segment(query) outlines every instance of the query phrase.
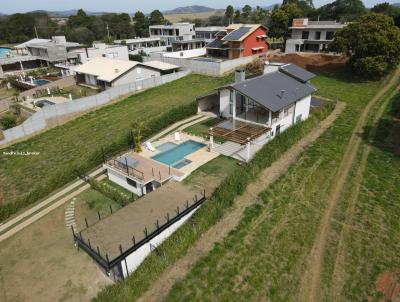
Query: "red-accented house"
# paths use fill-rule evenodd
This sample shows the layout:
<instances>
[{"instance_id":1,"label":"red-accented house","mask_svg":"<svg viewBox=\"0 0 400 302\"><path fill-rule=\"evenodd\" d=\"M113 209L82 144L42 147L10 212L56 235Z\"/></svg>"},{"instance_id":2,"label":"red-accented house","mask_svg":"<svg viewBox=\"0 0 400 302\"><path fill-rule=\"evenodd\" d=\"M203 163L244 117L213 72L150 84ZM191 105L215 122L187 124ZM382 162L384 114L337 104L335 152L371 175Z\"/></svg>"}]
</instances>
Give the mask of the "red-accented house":
<instances>
[{"instance_id":1,"label":"red-accented house","mask_svg":"<svg viewBox=\"0 0 400 302\"><path fill-rule=\"evenodd\" d=\"M266 53L269 47L268 42L266 41L268 30L266 27L260 24L230 24L225 31L220 32L216 35L216 39L207 45L206 44L207 56L210 57L232 59Z\"/></svg>"}]
</instances>

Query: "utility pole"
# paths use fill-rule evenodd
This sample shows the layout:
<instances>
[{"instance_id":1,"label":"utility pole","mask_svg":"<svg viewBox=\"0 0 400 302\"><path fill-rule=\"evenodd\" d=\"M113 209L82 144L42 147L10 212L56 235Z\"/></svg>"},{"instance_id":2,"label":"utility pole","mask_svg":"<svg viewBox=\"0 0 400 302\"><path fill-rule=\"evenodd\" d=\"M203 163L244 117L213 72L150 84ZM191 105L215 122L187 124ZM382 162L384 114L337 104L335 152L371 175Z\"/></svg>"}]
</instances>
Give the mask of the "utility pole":
<instances>
[{"instance_id":1,"label":"utility pole","mask_svg":"<svg viewBox=\"0 0 400 302\"><path fill-rule=\"evenodd\" d=\"M34 29L35 33L37 39L38 37L38 35L36 26L34 26Z\"/></svg>"},{"instance_id":2,"label":"utility pole","mask_svg":"<svg viewBox=\"0 0 400 302\"><path fill-rule=\"evenodd\" d=\"M108 22L106 26L107 31L107 35L109 39L110 38L109 27Z\"/></svg>"}]
</instances>

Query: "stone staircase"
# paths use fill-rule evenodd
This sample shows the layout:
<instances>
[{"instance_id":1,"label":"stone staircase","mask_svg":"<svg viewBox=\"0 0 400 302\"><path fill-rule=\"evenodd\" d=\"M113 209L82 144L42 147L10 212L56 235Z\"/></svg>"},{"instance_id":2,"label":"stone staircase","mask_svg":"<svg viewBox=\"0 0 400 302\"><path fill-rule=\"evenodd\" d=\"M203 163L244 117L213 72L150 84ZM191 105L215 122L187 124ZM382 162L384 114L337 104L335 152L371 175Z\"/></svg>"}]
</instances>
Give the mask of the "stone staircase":
<instances>
[{"instance_id":1,"label":"stone staircase","mask_svg":"<svg viewBox=\"0 0 400 302\"><path fill-rule=\"evenodd\" d=\"M75 212L75 202L76 198L73 198L71 202L68 205L65 210L65 223L67 228L70 229L72 226L75 230L76 229Z\"/></svg>"}]
</instances>

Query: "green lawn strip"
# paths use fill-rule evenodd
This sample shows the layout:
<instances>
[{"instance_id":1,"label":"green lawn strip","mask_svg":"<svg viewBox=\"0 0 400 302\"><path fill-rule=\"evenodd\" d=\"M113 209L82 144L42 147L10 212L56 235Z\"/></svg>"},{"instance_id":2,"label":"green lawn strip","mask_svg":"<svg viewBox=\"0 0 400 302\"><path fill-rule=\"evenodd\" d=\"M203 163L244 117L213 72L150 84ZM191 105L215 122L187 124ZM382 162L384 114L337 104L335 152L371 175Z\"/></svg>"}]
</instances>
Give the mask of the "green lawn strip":
<instances>
[{"instance_id":1,"label":"green lawn strip","mask_svg":"<svg viewBox=\"0 0 400 302\"><path fill-rule=\"evenodd\" d=\"M220 118L210 118L205 120L191 126L183 130L184 132L197 136L209 139L209 134L208 136L207 132L209 129L217 124L222 121ZM219 137L214 137L215 142L222 143L227 141Z\"/></svg>"},{"instance_id":2,"label":"green lawn strip","mask_svg":"<svg viewBox=\"0 0 400 302\"><path fill-rule=\"evenodd\" d=\"M200 236L220 219L228 208L232 206L235 197L239 194L243 194L247 186L259 173L262 170L273 163L279 156L297 142L331 112L335 104L331 104L315 114L306 121L298 124L294 126L269 143L257 153L256 157L247 165L239 169L235 169L224 181L218 188L212 197L194 214L189 223L184 225L159 247L159 253L150 255L138 269L126 280L115 285L105 288L98 296L97 301L131 301L137 299L142 293L146 291L149 287L168 266L173 263L186 253L189 248L197 241Z\"/></svg>"},{"instance_id":3,"label":"green lawn strip","mask_svg":"<svg viewBox=\"0 0 400 302\"><path fill-rule=\"evenodd\" d=\"M177 283L169 294L168 301L231 301L244 300L297 301L299 283L306 267L308 254L314 242L317 228L325 206L325 201L345 150L346 144L350 137L362 108L377 91L379 83L354 84L345 80L331 79L319 76L317 86L322 88L319 93L331 98L335 90L341 93L340 99L348 103L347 108L330 129L326 132L303 154L298 163L290 168L289 172L262 195L263 204L258 204L246 210L246 214L240 225L223 244L217 246L208 256L201 260L182 282Z\"/></svg>"},{"instance_id":4,"label":"green lawn strip","mask_svg":"<svg viewBox=\"0 0 400 302\"><path fill-rule=\"evenodd\" d=\"M101 148L108 154L115 154L126 149L131 139L130 131L132 123L139 120L146 121L148 126L145 137L153 135L173 123L196 113L197 107L194 101L197 95L204 93L230 81L231 77L217 78L196 75L191 75L175 81L134 95L120 102L87 114L63 125L49 130L28 140L2 150L3 151L25 151L40 152L40 155L28 157L20 156L5 156L1 151L0 158L0 192L2 192L1 200L3 204L0 208L0 222L6 218L39 199L44 197L76 177L74 171L77 167L85 172L102 163L102 153Z\"/></svg>"},{"instance_id":5,"label":"green lawn strip","mask_svg":"<svg viewBox=\"0 0 400 302\"><path fill-rule=\"evenodd\" d=\"M379 300L383 295L376 291L376 283L381 273L388 272L400 273L399 247L398 243L400 239L400 222L398 218L400 214L400 207L397 201L400 200L400 155L392 152L387 146L393 131L399 131L390 127L395 123L391 112L396 102L400 105L400 96L398 93L391 101L378 125L376 136L368 160L352 219L344 225L354 183L358 180L353 173L340 200L339 206L335 212L334 220L329 247L331 251L324 259L324 265L322 285L326 299L332 299L332 295L336 294L339 299L348 301ZM341 285L339 293L335 285L333 275L337 253L336 246L343 230L343 271L338 277ZM370 118L365 132L371 128L372 122ZM400 142L397 140L397 148L400 148ZM373 111L378 111L379 103ZM386 94L386 99L393 90Z\"/></svg>"}]
</instances>

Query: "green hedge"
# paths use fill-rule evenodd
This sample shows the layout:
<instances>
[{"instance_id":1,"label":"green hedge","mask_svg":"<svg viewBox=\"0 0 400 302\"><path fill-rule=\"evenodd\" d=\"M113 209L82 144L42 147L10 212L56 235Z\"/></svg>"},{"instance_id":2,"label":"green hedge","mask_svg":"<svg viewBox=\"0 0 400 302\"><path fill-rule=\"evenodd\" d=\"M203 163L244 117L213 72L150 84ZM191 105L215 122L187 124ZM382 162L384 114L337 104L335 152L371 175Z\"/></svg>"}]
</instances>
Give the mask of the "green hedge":
<instances>
[{"instance_id":1,"label":"green hedge","mask_svg":"<svg viewBox=\"0 0 400 302\"><path fill-rule=\"evenodd\" d=\"M92 189L96 190L101 193L105 196L111 199L117 203L118 203L120 207L123 207L128 204L132 201L131 196L127 197L123 195L118 191L111 187L107 186L107 185L96 180L92 178L90 180L90 184L92 188Z\"/></svg>"},{"instance_id":2,"label":"green hedge","mask_svg":"<svg viewBox=\"0 0 400 302\"><path fill-rule=\"evenodd\" d=\"M244 193L247 187L259 174L263 170L269 166L281 156L282 154L299 141L317 125L322 120L330 114L334 108L334 103L327 103L321 110L316 112L307 120L292 127L278 136L273 140L264 146L246 166L237 169L227 177L213 195L192 217L190 223L186 223L158 248L159 253L152 253L135 272L127 279L123 281L105 288L94 301L131 301L135 300L143 294L168 266L172 264L185 254L190 247L212 226L216 224L222 217L228 208L233 205L235 197Z\"/></svg>"},{"instance_id":3,"label":"green hedge","mask_svg":"<svg viewBox=\"0 0 400 302\"><path fill-rule=\"evenodd\" d=\"M59 173L46 184L40 184L25 197L18 199L13 202L0 205L0 222L3 221L20 210L47 196L57 189L62 187L69 182L74 180L76 177L75 170L77 169L81 171L88 172L103 162L103 151L108 155L115 155L127 149L128 146L132 144L130 129L126 129L126 134L114 143L109 145L104 145L100 148L102 142L99 142L99 150L94 150L88 161L84 162L78 167L71 167L69 169ZM172 109L153 118L147 122L146 129L143 133L144 137L149 137L159 132L171 124L195 114L197 111L197 106L195 102L193 102L188 105Z\"/></svg>"}]
</instances>

